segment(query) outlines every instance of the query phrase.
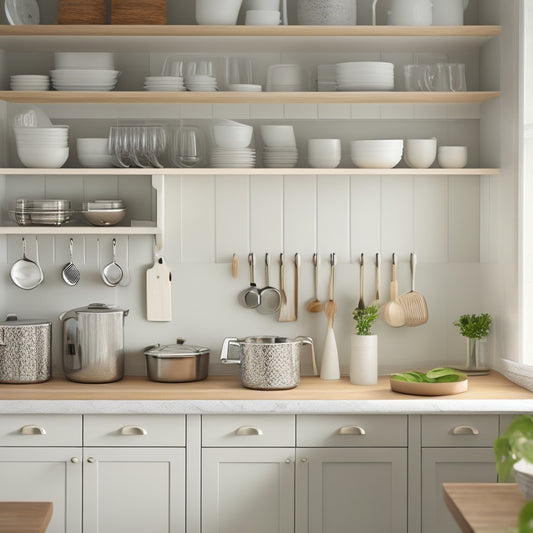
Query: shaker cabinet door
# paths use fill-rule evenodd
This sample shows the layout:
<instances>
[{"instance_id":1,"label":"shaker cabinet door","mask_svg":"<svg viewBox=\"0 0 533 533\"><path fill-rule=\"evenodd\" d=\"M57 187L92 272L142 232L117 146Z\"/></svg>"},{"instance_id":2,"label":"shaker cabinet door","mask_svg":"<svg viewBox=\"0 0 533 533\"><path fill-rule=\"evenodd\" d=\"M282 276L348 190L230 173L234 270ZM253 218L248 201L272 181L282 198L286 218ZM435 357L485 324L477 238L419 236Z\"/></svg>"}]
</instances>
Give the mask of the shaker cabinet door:
<instances>
[{"instance_id":1,"label":"shaker cabinet door","mask_svg":"<svg viewBox=\"0 0 533 533\"><path fill-rule=\"evenodd\" d=\"M297 454L297 529L297 533L367 533L371 532L388 533L406 533L407 527L407 448L299 448Z\"/></svg>"},{"instance_id":2,"label":"shaker cabinet door","mask_svg":"<svg viewBox=\"0 0 533 533\"><path fill-rule=\"evenodd\" d=\"M84 509L84 532L97 533L116 533L120 532L135 533L185 533L185 448L84 448L84 482L83 487Z\"/></svg>"},{"instance_id":3,"label":"shaker cabinet door","mask_svg":"<svg viewBox=\"0 0 533 533\"><path fill-rule=\"evenodd\" d=\"M480 482L495 483L497 479L493 448L429 448L422 450L422 533L461 533L460 529L453 518L444 501L442 484L449 482Z\"/></svg>"},{"instance_id":4,"label":"shaker cabinet door","mask_svg":"<svg viewBox=\"0 0 533 533\"><path fill-rule=\"evenodd\" d=\"M53 505L53 511L51 520L46 533L81 533L82 529L82 452L81 448L37 448L29 447L27 448L0 448L0 501L51 501Z\"/></svg>"},{"instance_id":5,"label":"shaker cabinet door","mask_svg":"<svg viewBox=\"0 0 533 533\"><path fill-rule=\"evenodd\" d=\"M210 448L202 450L202 533L294 533L294 449L286 448Z\"/></svg>"}]
</instances>

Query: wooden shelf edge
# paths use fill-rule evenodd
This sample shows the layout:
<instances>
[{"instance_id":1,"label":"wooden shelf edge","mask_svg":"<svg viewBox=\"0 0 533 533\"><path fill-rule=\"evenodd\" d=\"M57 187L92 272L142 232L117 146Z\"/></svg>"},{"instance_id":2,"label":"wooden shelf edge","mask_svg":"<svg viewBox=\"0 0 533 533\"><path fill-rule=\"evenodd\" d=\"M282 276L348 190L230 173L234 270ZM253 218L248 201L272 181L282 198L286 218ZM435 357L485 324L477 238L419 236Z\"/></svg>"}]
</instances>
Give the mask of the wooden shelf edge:
<instances>
[{"instance_id":1,"label":"wooden shelf edge","mask_svg":"<svg viewBox=\"0 0 533 533\"><path fill-rule=\"evenodd\" d=\"M111 103L116 104L151 103L156 104L179 103L202 103L206 104L227 103L271 103L275 104L286 103L402 103L481 103L500 97L500 91L433 92L371 91L350 92L346 91L330 92L235 92L229 91L207 92L187 92L111 91L102 92L84 91L6 91L0 91L0 100L12 103L49 103L80 104L89 103L100 104Z\"/></svg>"},{"instance_id":2,"label":"wooden shelf edge","mask_svg":"<svg viewBox=\"0 0 533 533\"><path fill-rule=\"evenodd\" d=\"M465 168L457 169L435 168L424 169L402 168L382 169L370 168L337 168L333 169L315 168L192 168L188 169L176 168L151 169L137 168L124 169L120 168L99 169L89 168L61 168L57 169L43 168L0 168L0 175L68 175L91 176L104 175L123 176L144 175L183 176L212 175L220 176L229 175L344 175L352 176L363 175L408 175L429 176L434 175L438 176L447 175L496 175L502 173L500 168Z\"/></svg>"},{"instance_id":3,"label":"wooden shelf edge","mask_svg":"<svg viewBox=\"0 0 533 533\"><path fill-rule=\"evenodd\" d=\"M71 225L67 226L39 226L0 226L0 235L44 235L49 234L72 235L159 235L162 233L160 228L154 227L129 227L122 226L100 227L75 226Z\"/></svg>"},{"instance_id":4,"label":"wooden shelf edge","mask_svg":"<svg viewBox=\"0 0 533 533\"><path fill-rule=\"evenodd\" d=\"M189 25L28 25L14 26L2 25L0 29L0 36L35 37L70 37L83 36L106 37L207 37L215 36L242 37L280 37L284 36L307 37L419 37L427 38L438 37L493 37L501 33L501 26L493 25L445 26L371 26L367 25L351 26L301 26L295 25L281 26L211 26Z\"/></svg>"}]
</instances>

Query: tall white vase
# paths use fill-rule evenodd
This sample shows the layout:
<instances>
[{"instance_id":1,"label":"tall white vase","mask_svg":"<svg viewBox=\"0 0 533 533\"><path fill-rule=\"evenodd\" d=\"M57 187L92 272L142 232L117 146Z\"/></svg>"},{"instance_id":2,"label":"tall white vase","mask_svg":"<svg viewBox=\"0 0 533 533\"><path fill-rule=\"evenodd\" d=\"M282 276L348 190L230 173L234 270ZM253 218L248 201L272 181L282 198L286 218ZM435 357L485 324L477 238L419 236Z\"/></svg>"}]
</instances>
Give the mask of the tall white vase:
<instances>
[{"instance_id":1,"label":"tall white vase","mask_svg":"<svg viewBox=\"0 0 533 533\"><path fill-rule=\"evenodd\" d=\"M328 328L325 343L320 372L320 378L326 380L336 380L340 379L340 371L338 353L334 332L333 328Z\"/></svg>"},{"instance_id":2,"label":"tall white vase","mask_svg":"<svg viewBox=\"0 0 533 533\"><path fill-rule=\"evenodd\" d=\"M350 383L357 385L373 385L377 384L378 378L378 335L360 335L352 334L351 341L350 368Z\"/></svg>"}]
</instances>

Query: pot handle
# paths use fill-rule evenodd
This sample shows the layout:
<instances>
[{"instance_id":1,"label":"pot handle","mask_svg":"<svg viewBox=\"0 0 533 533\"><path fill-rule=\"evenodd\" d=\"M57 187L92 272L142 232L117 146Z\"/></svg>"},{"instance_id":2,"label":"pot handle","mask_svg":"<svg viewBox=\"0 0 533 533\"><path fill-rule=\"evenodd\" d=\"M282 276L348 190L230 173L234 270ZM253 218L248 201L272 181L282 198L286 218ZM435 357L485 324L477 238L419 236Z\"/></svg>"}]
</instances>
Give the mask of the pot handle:
<instances>
[{"instance_id":1,"label":"pot handle","mask_svg":"<svg viewBox=\"0 0 533 533\"><path fill-rule=\"evenodd\" d=\"M310 345L311 351L311 355L314 375L317 377L318 373L315 354L313 339L310 337L299 336L295 339L300 341L304 345Z\"/></svg>"},{"instance_id":2,"label":"pot handle","mask_svg":"<svg viewBox=\"0 0 533 533\"><path fill-rule=\"evenodd\" d=\"M225 364L239 364L241 363L240 359L228 359L229 351L229 346L235 346L240 348L240 344L237 338L229 337L230 338L225 338L223 344L221 352L220 357L221 362Z\"/></svg>"},{"instance_id":3,"label":"pot handle","mask_svg":"<svg viewBox=\"0 0 533 533\"><path fill-rule=\"evenodd\" d=\"M378 0L373 0L372 5L372 25L376 26L376 7Z\"/></svg>"}]
</instances>

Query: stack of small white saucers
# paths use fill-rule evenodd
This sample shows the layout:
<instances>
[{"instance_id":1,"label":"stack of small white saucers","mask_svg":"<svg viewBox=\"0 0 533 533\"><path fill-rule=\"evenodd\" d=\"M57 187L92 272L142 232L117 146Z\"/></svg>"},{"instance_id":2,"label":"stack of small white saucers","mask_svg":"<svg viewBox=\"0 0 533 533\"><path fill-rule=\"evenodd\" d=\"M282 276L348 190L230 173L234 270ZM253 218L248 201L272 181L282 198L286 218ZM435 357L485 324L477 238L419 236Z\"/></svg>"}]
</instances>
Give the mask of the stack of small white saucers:
<instances>
[{"instance_id":1,"label":"stack of small white saucers","mask_svg":"<svg viewBox=\"0 0 533 533\"><path fill-rule=\"evenodd\" d=\"M357 62L346 62L336 64L336 77L337 91L389 91L394 90L394 64L386 62L364 61Z\"/></svg>"},{"instance_id":2,"label":"stack of small white saucers","mask_svg":"<svg viewBox=\"0 0 533 533\"><path fill-rule=\"evenodd\" d=\"M18 91L45 91L49 90L50 86L50 80L48 75L12 75L10 78L10 86L11 90Z\"/></svg>"},{"instance_id":3,"label":"stack of small white saucers","mask_svg":"<svg viewBox=\"0 0 533 533\"><path fill-rule=\"evenodd\" d=\"M116 87L120 72L113 70L71 69L61 69L50 71L53 88L59 91L111 91Z\"/></svg>"},{"instance_id":4,"label":"stack of small white saucers","mask_svg":"<svg viewBox=\"0 0 533 533\"><path fill-rule=\"evenodd\" d=\"M296 145L294 130L293 125L261 125L260 129L263 142L263 165L268 168L292 168L296 166L298 159L298 151Z\"/></svg>"},{"instance_id":5,"label":"stack of small white saucers","mask_svg":"<svg viewBox=\"0 0 533 533\"><path fill-rule=\"evenodd\" d=\"M359 140L351 141L350 145L351 151L351 159L355 166L361 168L393 168L401 161L403 153L403 139L392 139L388 140L381 139L377 140Z\"/></svg>"},{"instance_id":6,"label":"stack of small white saucers","mask_svg":"<svg viewBox=\"0 0 533 533\"><path fill-rule=\"evenodd\" d=\"M185 76L184 80L185 86L189 91L204 91L202 92L217 91L217 80L215 76L205 75L194 74Z\"/></svg>"},{"instance_id":7,"label":"stack of small white saucers","mask_svg":"<svg viewBox=\"0 0 533 533\"><path fill-rule=\"evenodd\" d=\"M211 153L211 166L221 168L251 168L255 167L256 159L256 153L255 149L250 147L253 134L253 127L248 125L229 120L223 120L214 124L213 131L215 142L215 146Z\"/></svg>"},{"instance_id":8,"label":"stack of small white saucers","mask_svg":"<svg viewBox=\"0 0 533 533\"><path fill-rule=\"evenodd\" d=\"M29 168L59 168L65 163L69 156L68 135L68 126L54 126L50 127L14 127L17 151L19 158L24 165Z\"/></svg>"},{"instance_id":9,"label":"stack of small white saucers","mask_svg":"<svg viewBox=\"0 0 533 533\"><path fill-rule=\"evenodd\" d=\"M147 76L145 78L144 89L148 91L169 91L173 92L178 91L185 91L186 89L184 84L183 77L179 76Z\"/></svg>"}]
</instances>

